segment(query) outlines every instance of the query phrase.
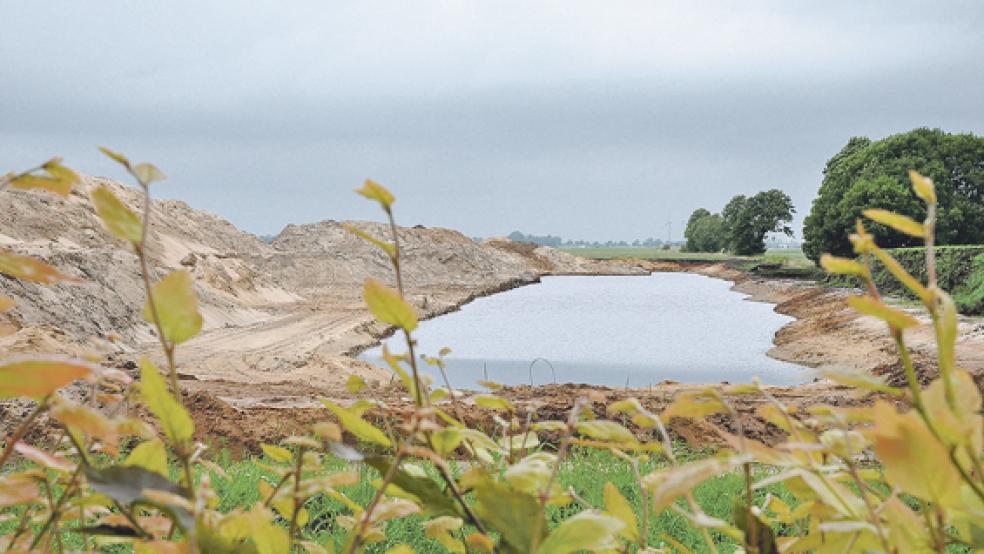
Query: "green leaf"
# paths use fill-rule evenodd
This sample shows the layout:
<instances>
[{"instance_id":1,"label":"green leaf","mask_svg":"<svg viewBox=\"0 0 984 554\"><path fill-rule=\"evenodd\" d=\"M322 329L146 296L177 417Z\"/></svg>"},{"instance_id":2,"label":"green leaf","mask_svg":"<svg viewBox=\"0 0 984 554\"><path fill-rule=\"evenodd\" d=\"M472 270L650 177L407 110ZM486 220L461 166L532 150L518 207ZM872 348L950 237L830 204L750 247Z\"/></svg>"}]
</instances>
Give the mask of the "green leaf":
<instances>
[{"instance_id":1,"label":"green leaf","mask_svg":"<svg viewBox=\"0 0 984 554\"><path fill-rule=\"evenodd\" d=\"M80 279L63 274L53 267L41 261L31 257L18 255L7 252L0 252L0 273L6 274L17 279L44 284L50 284L60 282L80 283L84 281Z\"/></svg>"},{"instance_id":2,"label":"green leaf","mask_svg":"<svg viewBox=\"0 0 984 554\"><path fill-rule=\"evenodd\" d=\"M886 322L891 326L898 329L905 329L918 326L920 322L908 314L902 311L889 307L882 302L868 296L853 296L848 298L847 302L850 307L863 314L873 316Z\"/></svg>"},{"instance_id":3,"label":"green leaf","mask_svg":"<svg viewBox=\"0 0 984 554\"><path fill-rule=\"evenodd\" d=\"M145 494L149 491L160 491L181 496L185 495L185 490L158 473L137 466L112 466L101 469L86 465L84 469L86 477L93 490L110 498L125 506L129 506L139 500L145 500Z\"/></svg>"},{"instance_id":4,"label":"green leaf","mask_svg":"<svg viewBox=\"0 0 984 554\"><path fill-rule=\"evenodd\" d=\"M586 510L566 520L550 533L539 549L539 554L569 554L583 550L596 551L615 549L618 545L617 536L624 526L623 522L618 518L593 510Z\"/></svg>"},{"instance_id":5,"label":"green leaf","mask_svg":"<svg viewBox=\"0 0 984 554\"><path fill-rule=\"evenodd\" d=\"M0 398L11 398L24 397L38 400L47 396L78 379L84 378L98 372L99 368L86 362L59 357L45 357L17 358L6 361L0 367Z\"/></svg>"},{"instance_id":6,"label":"green leaf","mask_svg":"<svg viewBox=\"0 0 984 554\"><path fill-rule=\"evenodd\" d=\"M55 193L64 197L69 195L73 186L79 179L78 175L70 169L62 165L60 158L53 158L40 167L48 176L37 175L30 173L25 173L11 179L9 183L12 188L23 190L40 189Z\"/></svg>"},{"instance_id":7,"label":"green leaf","mask_svg":"<svg viewBox=\"0 0 984 554\"><path fill-rule=\"evenodd\" d=\"M882 209L868 209L863 212L865 216L872 220L894 229L899 232L920 238L925 237L925 227L920 223L906 216Z\"/></svg>"},{"instance_id":8,"label":"green leaf","mask_svg":"<svg viewBox=\"0 0 984 554\"><path fill-rule=\"evenodd\" d=\"M196 294L194 290L190 273L184 270L178 270L169 274L162 280L152 287L152 297L164 336L171 343L178 344L186 341L198 334L203 325L203 319L198 310L198 303ZM154 324L153 316L149 299L143 311L144 319Z\"/></svg>"},{"instance_id":9,"label":"green leaf","mask_svg":"<svg viewBox=\"0 0 984 554\"><path fill-rule=\"evenodd\" d=\"M500 534L502 538L502 551L509 554L524 554L528 553L536 529L540 529L539 538L543 538L547 528L543 513L537 500L533 495L516 491L510 487L494 482L486 475L481 475L474 484L475 499L474 510L487 528Z\"/></svg>"},{"instance_id":10,"label":"green leaf","mask_svg":"<svg viewBox=\"0 0 984 554\"><path fill-rule=\"evenodd\" d=\"M388 212L391 206L395 201L395 197L386 188L371 180L367 179L362 187L354 191L366 198L378 202Z\"/></svg>"},{"instance_id":11,"label":"green leaf","mask_svg":"<svg viewBox=\"0 0 984 554\"><path fill-rule=\"evenodd\" d=\"M431 441L434 449L440 456L447 456L456 450L462 441L460 430L454 427L446 427L434 432L431 436Z\"/></svg>"},{"instance_id":12,"label":"green leaf","mask_svg":"<svg viewBox=\"0 0 984 554\"><path fill-rule=\"evenodd\" d=\"M145 185L166 179L166 176L156 167L152 164L148 163L140 163L132 168L132 172L139 182Z\"/></svg>"},{"instance_id":13,"label":"green leaf","mask_svg":"<svg viewBox=\"0 0 984 554\"><path fill-rule=\"evenodd\" d=\"M431 516L448 516L457 517L461 516L458 506L453 498L445 493L441 485L430 478L411 475L402 469L398 469L395 473L391 483L403 491L415 497L423 509ZM392 459L382 456L370 456L365 459L365 463L378 471L382 475L388 474L393 463Z\"/></svg>"},{"instance_id":14,"label":"green leaf","mask_svg":"<svg viewBox=\"0 0 984 554\"><path fill-rule=\"evenodd\" d=\"M640 536L637 519L634 511L631 506L614 484L610 482L606 482L604 489L604 498L606 511L623 522L624 526L620 533L623 537L631 542L637 542Z\"/></svg>"},{"instance_id":15,"label":"green leaf","mask_svg":"<svg viewBox=\"0 0 984 554\"><path fill-rule=\"evenodd\" d=\"M863 277L867 275L867 268L862 264L856 261L850 259L833 256L828 254L823 254L820 259L821 266L827 273L838 274L845 274Z\"/></svg>"},{"instance_id":16,"label":"green leaf","mask_svg":"<svg viewBox=\"0 0 984 554\"><path fill-rule=\"evenodd\" d=\"M387 448L393 446L388 437L379 429L366 421L359 416L340 406L326 399L321 400L323 405L335 414L343 428L344 428L361 440L377 444Z\"/></svg>"},{"instance_id":17,"label":"green leaf","mask_svg":"<svg viewBox=\"0 0 984 554\"><path fill-rule=\"evenodd\" d=\"M166 383L158 370L150 360L143 357L140 361L141 375L141 384L140 388L142 397L149 410L157 417L167 438L174 444L181 444L190 440L194 432L194 424L187 410L168 390Z\"/></svg>"},{"instance_id":18,"label":"green leaf","mask_svg":"<svg viewBox=\"0 0 984 554\"><path fill-rule=\"evenodd\" d=\"M168 471L167 454L165 446L163 442L155 438L141 443L132 450L123 463L124 466L129 466L140 467L159 474L168 478Z\"/></svg>"},{"instance_id":19,"label":"green leaf","mask_svg":"<svg viewBox=\"0 0 984 554\"><path fill-rule=\"evenodd\" d=\"M100 186L92 191L90 196L95 208L96 212L102 220L105 228L114 235L135 245L139 245L142 241L143 226L140 218L123 203L108 187Z\"/></svg>"},{"instance_id":20,"label":"green leaf","mask_svg":"<svg viewBox=\"0 0 984 554\"><path fill-rule=\"evenodd\" d=\"M417 325L417 316L412 306L403 299L397 291L384 285L375 279L368 279L364 286L364 296L370 310L379 321L393 325L403 329L408 332L413 331Z\"/></svg>"}]
</instances>

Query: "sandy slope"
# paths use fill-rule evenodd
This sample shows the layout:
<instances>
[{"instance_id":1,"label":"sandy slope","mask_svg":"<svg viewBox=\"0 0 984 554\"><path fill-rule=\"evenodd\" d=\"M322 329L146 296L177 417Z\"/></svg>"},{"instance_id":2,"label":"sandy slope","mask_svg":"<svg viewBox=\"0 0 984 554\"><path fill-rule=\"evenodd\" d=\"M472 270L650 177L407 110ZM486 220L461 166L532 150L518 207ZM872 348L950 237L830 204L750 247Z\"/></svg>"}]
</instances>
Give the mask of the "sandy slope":
<instances>
[{"instance_id":1,"label":"sandy slope","mask_svg":"<svg viewBox=\"0 0 984 554\"><path fill-rule=\"evenodd\" d=\"M387 329L374 323L361 298L362 283L371 277L393 284L394 274L385 255L334 221L288 226L270 245L224 220L176 201L154 201L150 254L158 276L175 269L187 269L194 277L205 322L205 332L177 350L182 373L199 379L254 384L294 382L328 389L344 382L352 370L376 379L389 378L378 369L352 360L345 355L372 344ZM0 293L18 301L15 310L0 316L0 353L56 351L77 354L90 350L108 357L111 363L130 364L143 353L157 356L152 329L139 317L144 295L134 253L103 230L87 196L94 187L108 186L134 208L141 203L136 190L102 178L85 178L68 199L13 190L0 195L0 248L35 255L86 281L83 285L38 286L0 277ZM408 296L424 317L447 312L476 297L538 280L541 275L579 273L645 273L641 268L587 261L551 249L520 247L503 240L480 244L456 231L418 227L398 229ZM376 222L349 222L378 237L388 237L389 228ZM104 339L108 336L120 337L114 344Z\"/></svg>"}]
</instances>

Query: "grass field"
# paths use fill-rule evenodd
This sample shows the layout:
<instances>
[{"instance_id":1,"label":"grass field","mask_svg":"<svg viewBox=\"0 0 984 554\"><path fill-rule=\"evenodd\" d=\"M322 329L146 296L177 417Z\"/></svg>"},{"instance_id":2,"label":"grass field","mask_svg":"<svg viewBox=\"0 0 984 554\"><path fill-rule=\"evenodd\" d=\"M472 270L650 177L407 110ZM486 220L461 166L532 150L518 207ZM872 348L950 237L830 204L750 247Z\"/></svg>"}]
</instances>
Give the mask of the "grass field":
<instances>
[{"instance_id":1,"label":"grass field","mask_svg":"<svg viewBox=\"0 0 984 554\"><path fill-rule=\"evenodd\" d=\"M560 250L574 255L591 259L625 259L634 258L651 260L682 261L706 261L713 262L731 260L759 263L781 263L784 267L799 268L814 267L813 262L806 258L801 249L771 249L761 256L742 257L724 253L683 252L675 249L665 250L658 248L630 247L600 247L598 248L564 248Z\"/></svg>"},{"instance_id":2,"label":"grass field","mask_svg":"<svg viewBox=\"0 0 984 554\"><path fill-rule=\"evenodd\" d=\"M603 486L610 480L634 507L639 515L641 499L632 469L627 462L607 452L592 450L574 450L571 457L560 467L559 480L564 488L573 487L580 499L597 508L604 509ZM219 510L225 511L252 506L260 501L259 484L262 479L272 484L276 482L276 476L265 465L273 462L263 458L233 461L226 456L218 462L229 478L212 473L211 477L219 498ZM337 523L336 516L352 514L341 503L326 496L318 496L306 503L310 518L303 532L306 538L322 544L330 543L340 547L346 531ZM709 480L694 489L694 496L708 515L730 521L733 501L743 496L744 480L740 473L730 473ZM701 534L691 526L683 516L669 510L650 518L649 529L650 547L671 546L662 537L666 533L695 552L706 551ZM437 542L425 537L419 515L389 522L387 530L388 541L368 547L367 551L381 553L398 543L409 543L417 553L431 553L446 552ZM361 467L359 484L338 488L361 506L369 503L375 491L373 482L380 478L373 468ZM793 496L780 485L756 491L756 504L761 506L768 494L776 495L791 505L796 505ZM738 546L725 536L711 532L722 553L733 552ZM568 515L586 509L576 501L565 507L552 509L555 516ZM677 457L685 461L707 456L709 452L695 453L682 447ZM665 465L664 461L653 461L640 465L642 475ZM325 472L341 471L347 468L341 461L326 461ZM18 518L4 520L0 516L0 535L10 531ZM107 545L101 549L105 552L130 552L129 546ZM81 548L81 536L69 535L66 548ZM175 466L172 477L177 478L179 471Z\"/></svg>"}]
</instances>

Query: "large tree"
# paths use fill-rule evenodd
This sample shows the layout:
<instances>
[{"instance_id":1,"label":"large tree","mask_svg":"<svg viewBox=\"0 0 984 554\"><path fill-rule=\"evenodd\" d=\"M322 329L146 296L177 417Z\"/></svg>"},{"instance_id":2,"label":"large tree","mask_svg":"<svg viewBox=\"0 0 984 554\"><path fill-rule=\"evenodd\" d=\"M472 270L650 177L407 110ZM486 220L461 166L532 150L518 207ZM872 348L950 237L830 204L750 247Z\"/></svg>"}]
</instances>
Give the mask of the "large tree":
<instances>
[{"instance_id":1,"label":"large tree","mask_svg":"<svg viewBox=\"0 0 984 554\"><path fill-rule=\"evenodd\" d=\"M718 214L711 214L707 209L699 208L693 212L689 219L684 235L687 240L684 250L690 252L719 252L727 246L727 233L723 218Z\"/></svg>"},{"instance_id":2,"label":"large tree","mask_svg":"<svg viewBox=\"0 0 984 554\"><path fill-rule=\"evenodd\" d=\"M819 192L804 223L804 253L816 262L825 251L846 257L853 254L847 236L865 208L884 208L921 220L925 217L925 207L911 191L907 173L911 168L935 180L940 206L937 229L939 243L947 244L969 244L984 243L984 138L969 134L949 134L937 129L920 128L874 142L864 137L851 138L845 147L827 162ZM869 227L884 247L899 247L918 244L917 240L882 226L868 222Z\"/></svg>"},{"instance_id":3,"label":"large tree","mask_svg":"<svg viewBox=\"0 0 984 554\"><path fill-rule=\"evenodd\" d=\"M792 229L789 225L795 211L790 197L780 190L772 189L747 197L741 195L733 197L722 211L723 222L727 230L728 246L733 253L740 255L755 255L765 252L765 235L771 232L780 232L792 237Z\"/></svg>"}]
</instances>

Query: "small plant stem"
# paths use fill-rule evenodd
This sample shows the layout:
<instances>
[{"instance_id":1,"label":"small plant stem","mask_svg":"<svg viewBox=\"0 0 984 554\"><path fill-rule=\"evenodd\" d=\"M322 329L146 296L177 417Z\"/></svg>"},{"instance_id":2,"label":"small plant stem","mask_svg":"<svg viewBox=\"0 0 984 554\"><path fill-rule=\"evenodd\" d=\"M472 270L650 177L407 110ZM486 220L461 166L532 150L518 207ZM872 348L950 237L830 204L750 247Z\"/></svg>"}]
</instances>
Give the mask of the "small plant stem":
<instances>
[{"instance_id":1,"label":"small plant stem","mask_svg":"<svg viewBox=\"0 0 984 554\"><path fill-rule=\"evenodd\" d=\"M80 463L77 467L64 491L51 509L51 513L34 538L29 550L32 551L38 547L42 539L46 534L48 530L55 522L60 515L60 511L62 506L68 498L72 496L76 485L84 467L85 463Z\"/></svg>"},{"instance_id":2,"label":"small plant stem","mask_svg":"<svg viewBox=\"0 0 984 554\"><path fill-rule=\"evenodd\" d=\"M61 535L57 522L53 524L54 528L52 534L58 547L59 552L64 552L64 546L62 542ZM52 492L50 483L46 478L43 482L45 493L49 506L54 506L55 502ZM80 519L80 526L84 524ZM49 542L50 544L50 537Z\"/></svg>"},{"instance_id":3,"label":"small plant stem","mask_svg":"<svg viewBox=\"0 0 984 554\"><path fill-rule=\"evenodd\" d=\"M146 248L149 232L152 209L149 185L138 179L143 191L143 212L140 243L135 248L141 270L141 275L147 297L147 303L156 332L162 349L165 354L172 393L180 404L184 404L178 378L175 360L175 345L165 337L161 320L153 294L153 289L150 276L150 270L146 252ZM177 455L181 462L188 493L193 503L196 498L193 475L186 444L173 445Z\"/></svg>"},{"instance_id":4,"label":"small plant stem","mask_svg":"<svg viewBox=\"0 0 984 554\"><path fill-rule=\"evenodd\" d=\"M641 501L641 524L640 547L643 551L648 547L649 519L649 496L648 491L643 484L638 462L638 459L632 459L630 464L635 478L640 491Z\"/></svg>"},{"instance_id":5,"label":"small plant stem","mask_svg":"<svg viewBox=\"0 0 984 554\"><path fill-rule=\"evenodd\" d=\"M264 501L264 507L269 507L272 503L277 493L290 478L291 478L292 474L290 471L285 474L281 478L274 487L269 497Z\"/></svg>"},{"instance_id":6,"label":"small plant stem","mask_svg":"<svg viewBox=\"0 0 984 554\"><path fill-rule=\"evenodd\" d=\"M879 517L877 511L871 502L871 500L865 492L867 485L861 478L856 466L851 456L852 451L849 431L846 427L842 427L842 431L845 439L846 455L842 458L846 465L851 476L855 483L859 488L859 492L869 514L869 521L876 529L880 541L886 553L892 553L893 551L890 547Z\"/></svg>"},{"instance_id":7,"label":"small plant stem","mask_svg":"<svg viewBox=\"0 0 984 554\"><path fill-rule=\"evenodd\" d=\"M388 470L379 488L365 511L362 519L359 524L359 530L347 552L350 554L356 554L363 541L363 537L367 530L371 521L372 514L384 495L386 489L395 477L400 465L406 457L405 452L401 449Z\"/></svg>"},{"instance_id":8,"label":"small plant stem","mask_svg":"<svg viewBox=\"0 0 984 554\"><path fill-rule=\"evenodd\" d=\"M586 400L579 397L574 403L567 422L567 427L558 449L557 460L546 484L539 494L539 499L542 517L537 518L534 522L530 552L536 553L540 545L540 536L544 531L543 526L546 516L546 504L549 499L551 490L558 476L562 464L568 453L571 438L576 430L576 426L582 405Z\"/></svg>"},{"instance_id":9,"label":"small plant stem","mask_svg":"<svg viewBox=\"0 0 984 554\"><path fill-rule=\"evenodd\" d=\"M17 428L8 440L5 449L0 455L0 468L2 468L13 452L15 446L26 434L34 420L47 408L48 397L44 397L35 408L21 424Z\"/></svg>"},{"instance_id":10,"label":"small plant stem","mask_svg":"<svg viewBox=\"0 0 984 554\"><path fill-rule=\"evenodd\" d=\"M297 532L297 525L298 513L303 505L300 496L300 488L302 477L304 447L299 447L296 458L294 473L293 508L289 526L289 543L288 552L292 552L295 541L295 536Z\"/></svg>"}]
</instances>

